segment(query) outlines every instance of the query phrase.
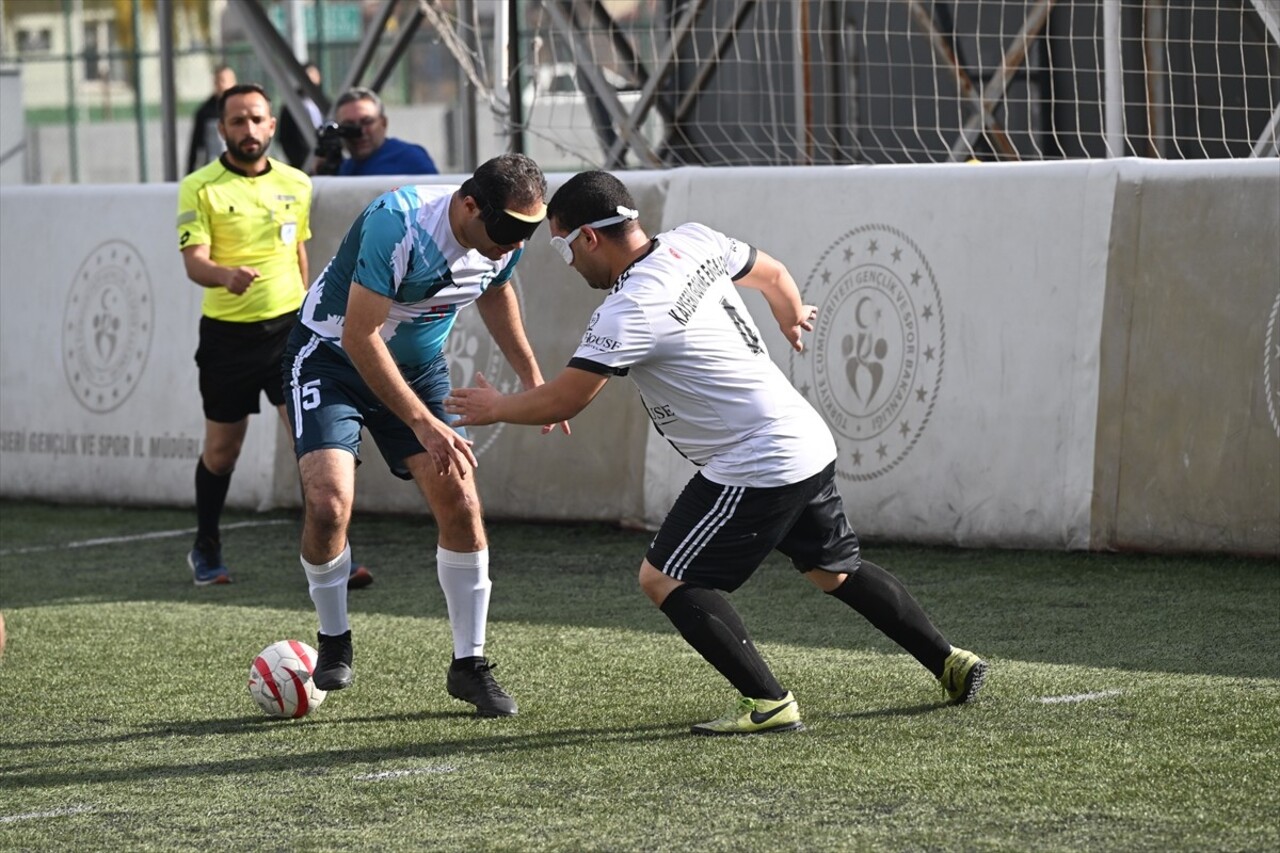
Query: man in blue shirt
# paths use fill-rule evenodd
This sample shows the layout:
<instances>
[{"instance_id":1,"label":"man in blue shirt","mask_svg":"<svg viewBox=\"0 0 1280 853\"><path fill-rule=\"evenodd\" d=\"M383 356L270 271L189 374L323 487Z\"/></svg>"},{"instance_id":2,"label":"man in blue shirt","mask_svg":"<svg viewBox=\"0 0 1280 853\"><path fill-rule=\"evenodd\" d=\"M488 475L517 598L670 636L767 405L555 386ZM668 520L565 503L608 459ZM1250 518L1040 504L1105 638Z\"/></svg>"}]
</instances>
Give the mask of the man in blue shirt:
<instances>
[{"instance_id":1,"label":"man in blue shirt","mask_svg":"<svg viewBox=\"0 0 1280 853\"><path fill-rule=\"evenodd\" d=\"M338 99L335 106L335 119L340 126L361 129L358 137L342 139L350 156L342 161L336 173L340 176L395 175L423 175L438 174L439 170L426 150L422 146L387 136L388 121L380 97L370 89L359 87L344 92Z\"/></svg>"}]
</instances>

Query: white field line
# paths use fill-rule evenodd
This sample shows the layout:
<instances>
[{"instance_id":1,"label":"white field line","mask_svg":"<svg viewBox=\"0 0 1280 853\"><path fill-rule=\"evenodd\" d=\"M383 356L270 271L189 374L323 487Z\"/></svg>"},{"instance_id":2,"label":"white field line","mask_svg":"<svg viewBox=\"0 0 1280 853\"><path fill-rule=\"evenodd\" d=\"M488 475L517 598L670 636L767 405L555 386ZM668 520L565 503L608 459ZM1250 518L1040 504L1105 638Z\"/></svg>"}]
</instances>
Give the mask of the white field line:
<instances>
[{"instance_id":1,"label":"white field line","mask_svg":"<svg viewBox=\"0 0 1280 853\"><path fill-rule=\"evenodd\" d=\"M6 556L69 549L74 549L155 539L170 538L188 535L194 535L198 528L187 528L178 530L158 531L125 536L99 538L51 545L26 547L0 550L0 556ZM268 526L292 523L288 520L276 519L272 520L238 522L222 525L222 529L234 529L261 526Z\"/></svg>"},{"instance_id":2,"label":"white field line","mask_svg":"<svg viewBox=\"0 0 1280 853\"><path fill-rule=\"evenodd\" d=\"M67 816L94 811L94 806L83 805L62 808L45 811L11 815L0 816L0 823L11 823L26 820Z\"/></svg>"},{"instance_id":3,"label":"white field line","mask_svg":"<svg viewBox=\"0 0 1280 853\"><path fill-rule=\"evenodd\" d=\"M1114 697L1122 694L1122 690L1116 689L1079 694L1041 697L1036 701L1046 704L1077 703Z\"/></svg>"},{"instance_id":4,"label":"white field line","mask_svg":"<svg viewBox=\"0 0 1280 853\"><path fill-rule=\"evenodd\" d=\"M450 765L439 765L426 767L384 771L354 776L353 779L357 781L383 781L417 775L434 774L440 774L456 772L457 767Z\"/></svg>"}]
</instances>

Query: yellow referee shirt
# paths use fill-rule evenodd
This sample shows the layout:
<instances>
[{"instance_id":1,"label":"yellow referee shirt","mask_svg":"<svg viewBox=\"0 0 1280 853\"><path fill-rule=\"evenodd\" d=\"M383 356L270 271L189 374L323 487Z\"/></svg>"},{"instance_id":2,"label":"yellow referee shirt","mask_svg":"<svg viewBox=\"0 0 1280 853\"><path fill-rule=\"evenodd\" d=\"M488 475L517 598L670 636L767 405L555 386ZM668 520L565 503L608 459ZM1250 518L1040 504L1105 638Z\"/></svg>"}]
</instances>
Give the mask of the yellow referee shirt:
<instances>
[{"instance_id":1,"label":"yellow referee shirt","mask_svg":"<svg viewBox=\"0 0 1280 853\"><path fill-rule=\"evenodd\" d=\"M261 274L243 295L236 295L219 286L204 289L202 311L206 317L233 322L253 322L271 319L296 310L301 303L305 290L298 263L298 244L310 238L309 217L312 190L310 178L303 172L269 157L267 171L254 177L239 171L226 155L185 177L180 185L177 222L179 250L196 245L209 244L211 262L227 267L251 266Z\"/></svg>"}]
</instances>

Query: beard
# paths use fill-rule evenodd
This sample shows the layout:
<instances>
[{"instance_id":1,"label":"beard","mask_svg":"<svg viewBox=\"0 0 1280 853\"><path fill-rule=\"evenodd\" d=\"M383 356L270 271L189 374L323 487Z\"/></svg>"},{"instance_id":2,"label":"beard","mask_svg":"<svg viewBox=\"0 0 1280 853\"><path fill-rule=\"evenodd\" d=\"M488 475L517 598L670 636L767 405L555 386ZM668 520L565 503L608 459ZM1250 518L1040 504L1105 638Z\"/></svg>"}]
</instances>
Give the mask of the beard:
<instances>
[{"instance_id":1,"label":"beard","mask_svg":"<svg viewBox=\"0 0 1280 853\"><path fill-rule=\"evenodd\" d=\"M253 164L265 157L274 136L269 136L261 141L260 147L253 149L247 149L247 143L253 141L247 138L236 143L228 145L227 152L232 159L243 164Z\"/></svg>"}]
</instances>

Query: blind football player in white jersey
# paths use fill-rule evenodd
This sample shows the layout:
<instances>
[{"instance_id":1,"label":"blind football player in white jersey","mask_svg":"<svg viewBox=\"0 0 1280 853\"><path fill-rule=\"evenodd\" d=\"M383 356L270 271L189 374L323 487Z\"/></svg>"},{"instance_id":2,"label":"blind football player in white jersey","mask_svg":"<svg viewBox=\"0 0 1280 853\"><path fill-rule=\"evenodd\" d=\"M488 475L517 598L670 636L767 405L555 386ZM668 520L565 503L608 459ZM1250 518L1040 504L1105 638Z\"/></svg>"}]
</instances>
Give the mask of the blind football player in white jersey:
<instances>
[{"instance_id":1,"label":"blind football player in white jersey","mask_svg":"<svg viewBox=\"0 0 1280 853\"><path fill-rule=\"evenodd\" d=\"M462 416L458 426L496 423L547 424L573 418L590 403L610 377L627 375L635 382L654 425L677 450L700 467L665 518L640 567L640 586L690 644L742 694L723 717L691 727L696 735L734 735L803 730L796 698L776 680L726 596L745 582L774 548L781 552L818 588L846 603L911 654L938 679L952 703L970 702L981 687L988 665L975 654L950 645L896 576L863 558L834 483L836 447L827 425L772 361L736 287L761 291L788 344L803 351L802 333L812 331L817 308L805 304L785 265L761 251L695 222L649 237L640 227L630 192L610 173L592 170L573 176L553 196L547 211L553 247L593 288L608 291L564 372L543 386L505 396L481 380L478 388L454 389L444 403L446 412Z\"/></svg>"}]
</instances>

